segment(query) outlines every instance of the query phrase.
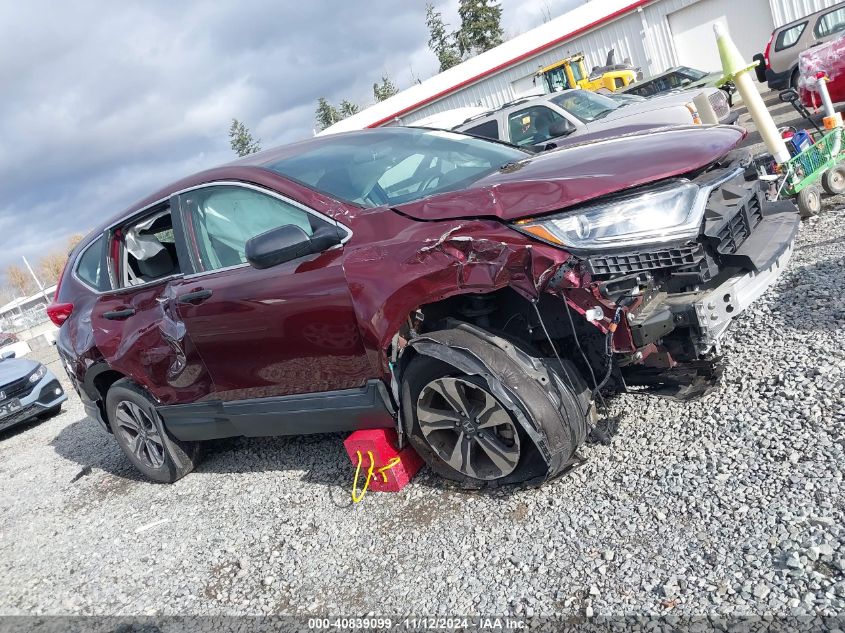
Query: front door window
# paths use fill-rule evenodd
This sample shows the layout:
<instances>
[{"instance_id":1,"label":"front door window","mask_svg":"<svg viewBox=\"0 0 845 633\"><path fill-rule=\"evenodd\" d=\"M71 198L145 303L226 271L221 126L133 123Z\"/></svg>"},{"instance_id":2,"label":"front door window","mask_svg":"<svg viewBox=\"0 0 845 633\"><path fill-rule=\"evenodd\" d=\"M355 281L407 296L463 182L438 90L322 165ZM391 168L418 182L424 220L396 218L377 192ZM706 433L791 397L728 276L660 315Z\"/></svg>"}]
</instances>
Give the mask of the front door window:
<instances>
[{"instance_id":1,"label":"front door window","mask_svg":"<svg viewBox=\"0 0 845 633\"><path fill-rule=\"evenodd\" d=\"M295 225L310 236L323 221L294 204L249 188L225 185L197 189L179 197L187 229L194 237L193 250L199 269L205 271L216 270L246 263L246 242L251 238L283 225Z\"/></svg>"}]
</instances>

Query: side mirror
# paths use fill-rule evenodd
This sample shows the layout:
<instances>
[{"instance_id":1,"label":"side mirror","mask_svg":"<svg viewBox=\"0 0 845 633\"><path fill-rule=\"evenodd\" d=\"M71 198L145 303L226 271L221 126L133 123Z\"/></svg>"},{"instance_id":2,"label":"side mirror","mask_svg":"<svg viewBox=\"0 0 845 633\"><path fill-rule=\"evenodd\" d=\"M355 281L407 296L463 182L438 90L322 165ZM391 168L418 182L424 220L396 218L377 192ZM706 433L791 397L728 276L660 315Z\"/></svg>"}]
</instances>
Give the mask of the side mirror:
<instances>
[{"instance_id":1,"label":"side mirror","mask_svg":"<svg viewBox=\"0 0 845 633\"><path fill-rule=\"evenodd\" d=\"M332 226L322 227L309 237L301 227L294 225L283 225L253 237L246 242L245 249L246 260L256 269L264 269L308 255L322 251L341 242L336 229Z\"/></svg>"},{"instance_id":2,"label":"side mirror","mask_svg":"<svg viewBox=\"0 0 845 633\"><path fill-rule=\"evenodd\" d=\"M786 103L792 103L796 101L800 98L798 91L792 88L779 92L779 98L781 102Z\"/></svg>"},{"instance_id":3,"label":"side mirror","mask_svg":"<svg viewBox=\"0 0 845 633\"><path fill-rule=\"evenodd\" d=\"M575 131L576 127L567 119L562 119L552 124L549 128L550 137L556 137L567 136Z\"/></svg>"},{"instance_id":4,"label":"side mirror","mask_svg":"<svg viewBox=\"0 0 845 633\"><path fill-rule=\"evenodd\" d=\"M17 357L16 356L16 354L14 350L4 350L0 356L0 360L4 360Z\"/></svg>"}]
</instances>

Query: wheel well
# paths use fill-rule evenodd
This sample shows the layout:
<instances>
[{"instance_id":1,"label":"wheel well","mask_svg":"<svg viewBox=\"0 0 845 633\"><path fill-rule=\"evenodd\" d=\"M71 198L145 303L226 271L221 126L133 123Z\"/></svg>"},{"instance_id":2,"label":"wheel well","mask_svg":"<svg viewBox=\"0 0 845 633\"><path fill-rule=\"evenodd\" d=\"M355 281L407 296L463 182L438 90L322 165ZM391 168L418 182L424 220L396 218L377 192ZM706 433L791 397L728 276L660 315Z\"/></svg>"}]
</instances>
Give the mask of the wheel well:
<instances>
[{"instance_id":1,"label":"wheel well","mask_svg":"<svg viewBox=\"0 0 845 633\"><path fill-rule=\"evenodd\" d=\"M126 377L122 374L114 370L107 370L100 373L93 379L93 383L102 400L104 400L109 389L115 382Z\"/></svg>"},{"instance_id":2,"label":"wheel well","mask_svg":"<svg viewBox=\"0 0 845 633\"><path fill-rule=\"evenodd\" d=\"M575 364L588 384L592 374L605 366L604 339L598 329L570 310L563 298L542 293L536 305L509 287L494 292L461 294L420 306L410 316L398 336L407 341L418 334L447 328L456 320L470 323L508 340L533 355L554 357L556 353ZM402 353L399 365L400 375L413 355L413 350L406 350L412 353ZM543 320L538 319L538 310Z\"/></svg>"},{"instance_id":3,"label":"wheel well","mask_svg":"<svg viewBox=\"0 0 845 633\"><path fill-rule=\"evenodd\" d=\"M126 377L121 373L114 370L108 369L97 374L93 379L92 383L100 397L97 402L99 408L103 419L106 424L110 426L110 422L108 416L105 406L105 402L108 391L113 384L119 380Z\"/></svg>"}]
</instances>

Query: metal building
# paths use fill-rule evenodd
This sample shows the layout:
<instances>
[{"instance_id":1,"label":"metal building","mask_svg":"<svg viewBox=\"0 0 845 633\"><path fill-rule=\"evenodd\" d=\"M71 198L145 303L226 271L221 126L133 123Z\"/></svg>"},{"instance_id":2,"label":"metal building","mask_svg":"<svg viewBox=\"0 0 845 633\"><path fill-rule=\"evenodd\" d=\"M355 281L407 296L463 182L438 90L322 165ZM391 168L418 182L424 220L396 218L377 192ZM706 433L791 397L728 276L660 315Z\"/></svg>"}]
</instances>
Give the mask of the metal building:
<instances>
[{"instance_id":1,"label":"metal building","mask_svg":"<svg viewBox=\"0 0 845 633\"><path fill-rule=\"evenodd\" d=\"M436 113L467 106L497 107L530 90L537 69L576 52L584 52L589 67L603 65L608 50L613 48L619 61L628 57L648 78L678 64L709 71L718 70L720 66L712 25L719 20L728 26L740 51L747 60L764 50L775 27L834 4L837 0L592 0L553 20L518 36L493 49L466 61L332 126L322 134L394 124L410 124Z\"/></svg>"}]
</instances>

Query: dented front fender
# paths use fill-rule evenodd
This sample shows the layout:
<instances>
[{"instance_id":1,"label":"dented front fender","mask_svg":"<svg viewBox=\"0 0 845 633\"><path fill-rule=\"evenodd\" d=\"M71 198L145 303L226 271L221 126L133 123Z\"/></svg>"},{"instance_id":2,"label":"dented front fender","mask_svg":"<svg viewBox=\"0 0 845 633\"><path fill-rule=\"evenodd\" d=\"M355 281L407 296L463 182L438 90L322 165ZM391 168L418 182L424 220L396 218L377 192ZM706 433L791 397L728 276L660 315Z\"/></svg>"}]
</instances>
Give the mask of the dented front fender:
<instances>
[{"instance_id":1,"label":"dented front fender","mask_svg":"<svg viewBox=\"0 0 845 633\"><path fill-rule=\"evenodd\" d=\"M579 314L600 304L609 318L596 324L603 332L609 327L614 305L601 299L590 286L591 280L577 271L577 260L565 250L534 241L500 222L480 219L449 222L421 222L408 219L388 210L367 212L369 222L360 224L363 235L347 244L343 264L364 341L375 365L386 373L389 365L383 352L409 315L420 306L461 294L493 292L508 287L529 300L537 299L543 291L563 297ZM620 350L630 349L631 342L624 326L614 336L614 347ZM370 234L375 226L382 235Z\"/></svg>"}]
</instances>

